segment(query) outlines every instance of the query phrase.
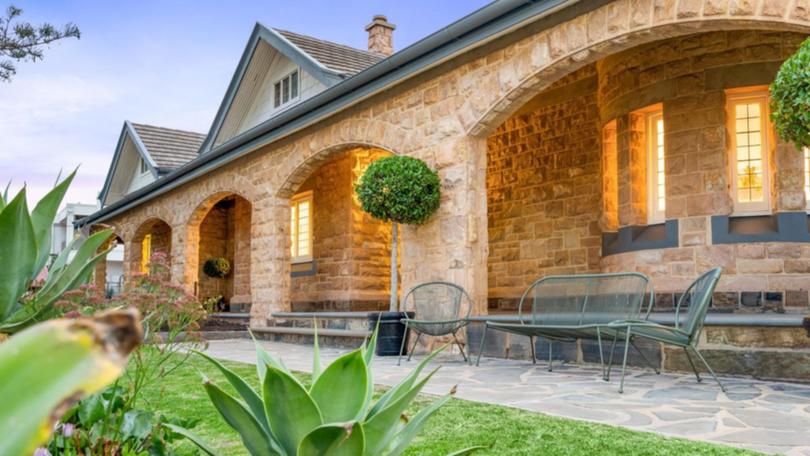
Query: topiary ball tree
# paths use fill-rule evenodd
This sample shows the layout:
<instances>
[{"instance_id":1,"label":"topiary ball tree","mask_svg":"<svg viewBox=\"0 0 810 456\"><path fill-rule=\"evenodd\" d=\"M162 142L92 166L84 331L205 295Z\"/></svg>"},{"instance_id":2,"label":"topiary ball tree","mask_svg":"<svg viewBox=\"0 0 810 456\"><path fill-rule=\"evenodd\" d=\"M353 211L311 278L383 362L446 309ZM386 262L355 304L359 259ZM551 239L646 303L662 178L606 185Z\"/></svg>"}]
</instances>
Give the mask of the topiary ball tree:
<instances>
[{"instance_id":1,"label":"topiary ball tree","mask_svg":"<svg viewBox=\"0 0 810 456\"><path fill-rule=\"evenodd\" d=\"M771 96L771 118L775 125L777 132L782 139L792 142L800 149L810 146L810 39L808 39L800 47L796 53L785 61L780 68L770 88Z\"/></svg>"},{"instance_id":2,"label":"topiary ball tree","mask_svg":"<svg viewBox=\"0 0 810 456\"><path fill-rule=\"evenodd\" d=\"M400 156L391 156L374 161L368 167L356 186L355 190L363 210L379 220L392 223L391 277L390 311L397 311L397 258L398 224L424 224L440 205L440 180L436 172L430 169L425 162L415 158Z\"/></svg>"}]
</instances>

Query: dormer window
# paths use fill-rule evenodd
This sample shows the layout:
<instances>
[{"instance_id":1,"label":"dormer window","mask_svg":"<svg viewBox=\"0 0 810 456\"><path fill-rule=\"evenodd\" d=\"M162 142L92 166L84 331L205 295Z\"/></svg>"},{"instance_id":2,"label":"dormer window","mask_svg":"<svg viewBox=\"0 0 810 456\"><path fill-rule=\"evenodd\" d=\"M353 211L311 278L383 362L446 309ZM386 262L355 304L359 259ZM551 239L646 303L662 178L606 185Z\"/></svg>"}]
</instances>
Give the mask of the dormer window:
<instances>
[{"instance_id":1,"label":"dormer window","mask_svg":"<svg viewBox=\"0 0 810 456\"><path fill-rule=\"evenodd\" d=\"M299 74L298 70L296 70L277 81L274 85L274 108L277 108L294 100L298 97L299 91Z\"/></svg>"},{"instance_id":2,"label":"dormer window","mask_svg":"<svg viewBox=\"0 0 810 456\"><path fill-rule=\"evenodd\" d=\"M146 174L149 170L145 160L142 157L139 161L140 165L140 173L142 174Z\"/></svg>"}]
</instances>

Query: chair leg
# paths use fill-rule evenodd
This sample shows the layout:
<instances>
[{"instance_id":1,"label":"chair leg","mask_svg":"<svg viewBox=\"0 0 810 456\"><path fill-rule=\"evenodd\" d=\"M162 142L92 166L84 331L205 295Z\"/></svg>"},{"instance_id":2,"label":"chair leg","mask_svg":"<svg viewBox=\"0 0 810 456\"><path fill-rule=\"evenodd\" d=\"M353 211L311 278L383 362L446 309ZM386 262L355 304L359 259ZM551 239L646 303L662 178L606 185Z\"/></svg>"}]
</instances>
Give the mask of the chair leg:
<instances>
[{"instance_id":1,"label":"chair leg","mask_svg":"<svg viewBox=\"0 0 810 456\"><path fill-rule=\"evenodd\" d=\"M553 371L553 342L550 338L549 341L549 358L548 371L551 372Z\"/></svg>"},{"instance_id":2,"label":"chair leg","mask_svg":"<svg viewBox=\"0 0 810 456\"><path fill-rule=\"evenodd\" d=\"M609 381L611 371L612 367L615 349L618 337L618 332L615 331L613 341L611 347L610 354L606 374L604 378L605 381Z\"/></svg>"},{"instance_id":3,"label":"chair leg","mask_svg":"<svg viewBox=\"0 0 810 456\"><path fill-rule=\"evenodd\" d=\"M409 351L407 361L410 361L412 356L413 352L418 344L419 341L422 335L422 333L417 331L417 337L412 347Z\"/></svg>"},{"instance_id":4,"label":"chair leg","mask_svg":"<svg viewBox=\"0 0 810 456\"><path fill-rule=\"evenodd\" d=\"M529 336L530 340L530 346L533 364L536 364L536 355L535 340L534 336Z\"/></svg>"},{"instance_id":5,"label":"chair leg","mask_svg":"<svg viewBox=\"0 0 810 456\"><path fill-rule=\"evenodd\" d=\"M720 387L722 392L727 392L725 387L718 378L710 366L700 352L696 347L692 346L693 351L694 350L698 357L703 363L709 372Z\"/></svg>"},{"instance_id":6,"label":"chair leg","mask_svg":"<svg viewBox=\"0 0 810 456\"><path fill-rule=\"evenodd\" d=\"M604 379L606 375L605 365L603 353L601 334L601 331L599 327L596 328L597 333L598 349L599 349L600 359L600 364L602 371L602 378Z\"/></svg>"},{"instance_id":7,"label":"chair leg","mask_svg":"<svg viewBox=\"0 0 810 456\"><path fill-rule=\"evenodd\" d=\"M631 339L631 344L633 347L639 354L646 364L652 368L655 372L655 373L660 375L660 369L653 364L640 349L637 345L636 346L635 340Z\"/></svg>"},{"instance_id":8,"label":"chair leg","mask_svg":"<svg viewBox=\"0 0 810 456\"><path fill-rule=\"evenodd\" d=\"M625 381L626 366L631 337L631 329L632 328L628 327L626 336L624 352L623 362L620 382L619 393L623 393L624 379Z\"/></svg>"},{"instance_id":9,"label":"chair leg","mask_svg":"<svg viewBox=\"0 0 810 456\"><path fill-rule=\"evenodd\" d=\"M487 332L487 326L485 322L484 330L482 334L479 350L478 356L476 362L476 366L480 366L480 361L482 354L484 346L486 334Z\"/></svg>"},{"instance_id":10,"label":"chair leg","mask_svg":"<svg viewBox=\"0 0 810 456\"><path fill-rule=\"evenodd\" d=\"M469 361L464 351L464 349L460 343L456 336L456 332L454 331L453 330L452 335L456 344L460 350L462 356L465 362L465 363L469 363Z\"/></svg>"},{"instance_id":11,"label":"chair leg","mask_svg":"<svg viewBox=\"0 0 810 456\"><path fill-rule=\"evenodd\" d=\"M692 359L691 355L690 355L687 347L683 347L684 352L691 367L696 377L696 379L698 383L702 382L702 379Z\"/></svg>"},{"instance_id":12,"label":"chair leg","mask_svg":"<svg viewBox=\"0 0 810 456\"><path fill-rule=\"evenodd\" d=\"M408 323L406 320L405 327L405 331L404 329L403 337L400 349L399 354L397 365L400 366L401 364L401 360L406 343L409 333Z\"/></svg>"}]
</instances>

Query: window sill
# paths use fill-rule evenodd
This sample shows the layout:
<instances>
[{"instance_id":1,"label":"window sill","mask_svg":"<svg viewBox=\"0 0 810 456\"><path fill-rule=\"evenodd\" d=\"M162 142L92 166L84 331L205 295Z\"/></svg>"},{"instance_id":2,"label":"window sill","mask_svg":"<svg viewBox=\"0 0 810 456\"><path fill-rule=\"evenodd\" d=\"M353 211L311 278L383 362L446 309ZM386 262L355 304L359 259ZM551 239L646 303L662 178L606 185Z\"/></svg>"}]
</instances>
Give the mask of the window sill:
<instances>
[{"instance_id":1,"label":"window sill","mask_svg":"<svg viewBox=\"0 0 810 456\"><path fill-rule=\"evenodd\" d=\"M316 271L316 262L312 259L304 261L293 261L291 269L291 278L309 276L315 275Z\"/></svg>"},{"instance_id":2,"label":"window sill","mask_svg":"<svg viewBox=\"0 0 810 456\"><path fill-rule=\"evenodd\" d=\"M647 225L622 227L616 232L609 232L603 233L602 240L602 257L622 253L644 250L678 247L678 219L673 219L662 223Z\"/></svg>"},{"instance_id":3,"label":"window sill","mask_svg":"<svg viewBox=\"0 0 810 456\"><path fill-rule=\"evenodd\" d=\"M794 212L782 212L765 215L731 215L711 216L712 244L728 244L752 242L810 242L810 215L802 210Z\"/></svg>"}]
</instances>

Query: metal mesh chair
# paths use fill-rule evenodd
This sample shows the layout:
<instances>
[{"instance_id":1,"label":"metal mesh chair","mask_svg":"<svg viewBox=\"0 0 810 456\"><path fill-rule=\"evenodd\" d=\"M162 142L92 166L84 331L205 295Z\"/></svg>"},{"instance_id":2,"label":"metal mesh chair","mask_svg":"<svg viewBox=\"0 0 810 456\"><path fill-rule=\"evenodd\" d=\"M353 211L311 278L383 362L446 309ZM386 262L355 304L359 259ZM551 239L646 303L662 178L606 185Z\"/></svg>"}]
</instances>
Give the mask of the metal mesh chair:
<instances>
[{"instance_id":1,"label":"metal mesh chair","mask_svg":"<svg viewBox=\"0 0 810 456\"><path fill-rule=\"evenodd\" d=\"M680 297L676 305L675 320L675 326L671 327L645 321L633 320L612 323L609 327L615 330L613 347L620 336L625 338L625 348L619 392L623 391L624 380L627 358L627 348L635 338L645 338L666 344L681 347L684 351L688 361L694 372L698 382L702 381L691 356L689 350L691 349L704 365L723 391L727 391L698 349L697 345L714 291L723 270L719 267L709 271L698 277ZM612 348L608 369L608 375L612 364L613 350Z\"/></svg>"},{"instance_id":2,"label":"metal mesh chair","mask_svg":"<svg viewBox=\"0 0 810 456\"><path fill-rule=\"evenodd\" d=\"M654 293L648 277L643 274L631 272L627 273L596 274L544 277L534 282L524 293L520 301L519 310L520 323L502 323L490 321L486 322L478 357L479 362L483 350L487 329L495 329L530 337L532 360L536 362L534 337L543 337L549 341L549 370L552 369L553 341L574 341L578 339L598 340L600 359L604 368L602 356L602 339L606 325L616 321L646 318L652 308ZM643 312L645 296L649 296L647 308ZM639 349L635 347L646 361L655 369Z\"/></svg>"},{"instance_id":3,"label":"metal mesh chair","mask_svg":"<svg viewBox=\"0 0 810 456\"><path fill-rule=\"evenodd\" d=\"M412 288L403 298L401 308L407 317L401 320L405 325L405 335L402 342L398 363L400 363L409 330L416 331L417 337L412 348L407 354L410 361L413 351L423 334L430 336L439 336L451 334L466 363L468 358L462 345L455 334L469 323L468 319L473 306L473 301L463 288L453 283L437 281L420 284ZM409 316L413 311L413 319Z\"/></svg>"}]
</instances>

